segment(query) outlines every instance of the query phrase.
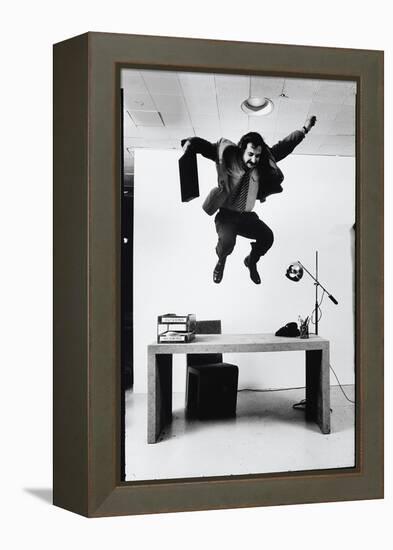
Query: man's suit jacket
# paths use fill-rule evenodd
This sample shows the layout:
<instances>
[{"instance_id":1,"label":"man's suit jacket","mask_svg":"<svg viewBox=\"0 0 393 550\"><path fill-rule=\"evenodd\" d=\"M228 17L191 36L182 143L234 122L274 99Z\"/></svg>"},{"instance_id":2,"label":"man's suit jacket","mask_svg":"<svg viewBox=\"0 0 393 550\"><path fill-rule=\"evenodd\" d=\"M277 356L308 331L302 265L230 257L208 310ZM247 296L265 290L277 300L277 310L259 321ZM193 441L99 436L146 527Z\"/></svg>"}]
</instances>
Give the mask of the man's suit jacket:
<instances>
[{"instance_id":1,"label":"man's suit jacket","mask_svg":"<svg viewBox=\"0 0 393 550\"><path fill-rule=\"evenodd\" d=\"M229 196L236 188L245 172L240 148L228 139L221 138L215 145L199 137L189 138L190 143L189 152L202 154L216 163L218 179L218 185L210 191L202 206L207 214L212 215L220 208L224 206ZM278 168L277 163L291 153L294 149L304 138L304 132L297 130L270 148L266 144L266 149L262 151L261 160L257 167L252 169L251 178L258 182L258 190L257 199L263 203L269 195L282 192L281 184L284 178L282 171Z\"/></svg>"}]
</instances>

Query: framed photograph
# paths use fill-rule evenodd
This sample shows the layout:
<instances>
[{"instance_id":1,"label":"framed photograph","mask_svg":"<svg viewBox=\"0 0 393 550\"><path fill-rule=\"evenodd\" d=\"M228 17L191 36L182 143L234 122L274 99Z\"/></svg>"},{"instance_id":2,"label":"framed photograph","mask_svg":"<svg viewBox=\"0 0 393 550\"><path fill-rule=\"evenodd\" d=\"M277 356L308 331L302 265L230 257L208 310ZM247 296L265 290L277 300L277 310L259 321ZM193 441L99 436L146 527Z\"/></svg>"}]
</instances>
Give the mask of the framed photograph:
<instances>
[{"instance_id":1,"label":"framed photograph","mask_svg":"<svg viewBox=\"0 0 393 550\"><path fill-rule=\"evenodd\" d=\"M54 45L54 504L89 517L379 498L383 498L383 52L99 33L89 33Z\"/></svg>"}]
</instances>

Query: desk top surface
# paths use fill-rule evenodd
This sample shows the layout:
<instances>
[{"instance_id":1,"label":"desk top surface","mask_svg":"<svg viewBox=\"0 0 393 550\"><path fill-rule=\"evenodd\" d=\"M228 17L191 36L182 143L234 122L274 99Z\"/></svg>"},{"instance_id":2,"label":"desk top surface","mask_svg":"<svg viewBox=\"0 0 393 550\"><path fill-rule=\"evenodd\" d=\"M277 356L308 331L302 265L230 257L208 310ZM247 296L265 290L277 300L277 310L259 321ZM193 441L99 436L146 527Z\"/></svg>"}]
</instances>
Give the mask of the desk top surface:
<instances>
[{"instance_id":1,"label":"desk top surface","mask_svg":"<svg viewBox=\"0 0 393 550\"><path fill-rule=\"evenodd\" d=\"M247 352L282 351L295 351L325 349L329 348L329 340L323 338L319 336L313 335L306 339L283 337L278 337L273 334L266 333L262 334L197 334L194 341L187 343L153 343L148 346L148 351L152 353L170 354L175 353L184 353Z\"/></svg>"}]
</instances>

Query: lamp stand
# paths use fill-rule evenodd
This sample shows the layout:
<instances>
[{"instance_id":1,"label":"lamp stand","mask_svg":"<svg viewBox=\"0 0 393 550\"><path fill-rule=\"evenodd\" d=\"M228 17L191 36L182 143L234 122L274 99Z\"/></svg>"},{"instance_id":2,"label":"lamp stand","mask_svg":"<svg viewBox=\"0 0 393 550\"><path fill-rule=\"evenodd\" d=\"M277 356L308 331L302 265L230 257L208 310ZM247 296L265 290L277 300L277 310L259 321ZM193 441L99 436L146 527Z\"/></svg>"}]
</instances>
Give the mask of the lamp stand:
<instances>
[{"instance_id":1,"label":"lamp stand","mask_svg":"<svg viewBox=\"0 0 393 550\"><path fill-rule=\"evenodd\" d=\"M323 291L333 303L337 305L339 303L334 296L328 292L326 288L322 285L318 279L319 274L318 271L319 267L318 256L318 251L316 251L315 258L315 276L298 260L294 263L289 266L286 273L286 277L294 281L298 281L302 278L304 270L313 280L315 288L315 320L314 324L315 328L315 334L318 335L319 328L319 324L318 313L320 308L318 301L318 289L320 286Z\"/></svg>"},{"instance_id":2,"label":"lamp stand","mask_svg":"<svg viewBox=\"0 0 393 550\"><path fill-rule=\"evenodd\" d=\"M316 335L318 335L318 311L319 307L318 302L318 287L321 287L323 291L327 293L328 297L337 306L338 302L333 295L329 293L323 285L319 282L318 277L318 251L316 251L316 276L312 275L303 264L299 261L297 262L310 277L314 280L314 284L316 288L315 307L316 314L315 325Z\"/></svg>"}]
</instances>

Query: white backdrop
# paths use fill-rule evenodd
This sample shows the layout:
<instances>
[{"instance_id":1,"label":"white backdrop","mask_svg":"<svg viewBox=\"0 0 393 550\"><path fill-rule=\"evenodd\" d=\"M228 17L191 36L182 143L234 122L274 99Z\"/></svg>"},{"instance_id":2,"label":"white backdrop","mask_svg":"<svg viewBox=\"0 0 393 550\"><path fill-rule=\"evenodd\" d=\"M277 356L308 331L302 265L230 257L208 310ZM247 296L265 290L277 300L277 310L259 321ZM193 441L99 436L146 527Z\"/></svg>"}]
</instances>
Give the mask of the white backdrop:
<instances>
[{"instance_id":1,"label":"white backdrop","mask_svg":"<svg viewBox=\"0 0 393 550\"><path fill-rule=\"evenodd\" d=\"M92 1L61 0L52 7L42 0L7 3L2 11L3 31L0 36L3 74L2 98L1 167L0 236L2 256L1 285L1 365L2 397L0 401L3 446L1 474L2 488L1 512L3 521L1 539L7 548L32 548L66 550L74 547L91 546L98 550L118 549L128 545L139 548L184 549L186 543L190 550L215 547L234 549L266 545L282 550L301 545L305 550L314 550L317 539L319 550L338 548L368 549L375 546L377 536L382 541L392 540L392 368L392 338L386 337L386 500L185 513L87 520L50 505L52 465L51 452L51 182L51 44L90 30L112 32L197 37L202 38L386 50L386 217L386 335L392 335L392 155L392 89L393 47L389 4L383 0L375 0L372 5L355 1L331 0L325 10L305 0L281 0L279 11L275 4L255 2L250 11L237 1L218 0L190 8L181 0L151 0L148 12L145 3L113 0L109 4Z\"/></svg>"},{"instance_id":2,"label":"white backdrop","mask_svg":"<svg viewBox=\"0 0 393 550\"><path fill-rule=\"evenodd\" d=\"M201 197L188 203L181 203L178 170L179 151L155 151L138 149L135 155L134 254L135 383L135 392L146 392L146 345L155 340L157 315L168 312L196 313L198 319L221 319L223 332L230 333L274 332L286 323L311 314L315 301L313 280L306 273L300 282L291 282L284 276L288 265L298 259L314 273L315 250L319 250L319 275L321 281L340 303L337 307L325 296L321 307L323 312L318 333L331 341L331 362L342 383L354 383L353 262L351 247L352 226L355 220L355 162L353 158L291 155L279 164L285 175L282 193L268 197L265 203L257 203L255 210L272 229L275 236L273 247L258 264L263 283L259 287L251 281L242 260L249 252L251 240L239 237L234 251L227 260L223 281L218 285L212 281L212 271L217 259L214 248L217 240L213 216L209 217L201 208L203 198L216 183L215 163L202 157L198 159ZM304 353L300 353L226 354L224 359L239 365L239 387L259 389L304 386ZM174 356L174 391L184 391L185 356Z\"/></svg>"}]
</instances>

